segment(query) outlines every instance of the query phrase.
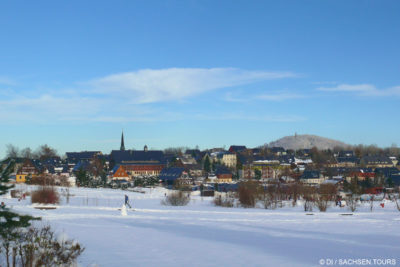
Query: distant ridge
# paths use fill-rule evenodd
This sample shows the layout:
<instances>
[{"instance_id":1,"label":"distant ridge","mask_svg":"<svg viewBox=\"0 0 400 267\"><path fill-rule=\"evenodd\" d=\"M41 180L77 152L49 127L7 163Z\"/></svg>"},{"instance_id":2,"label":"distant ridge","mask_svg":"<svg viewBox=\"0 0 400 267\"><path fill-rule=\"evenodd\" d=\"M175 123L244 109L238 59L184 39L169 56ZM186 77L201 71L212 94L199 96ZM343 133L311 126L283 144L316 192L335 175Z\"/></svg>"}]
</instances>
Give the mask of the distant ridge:
<instances>
[{"instance_id":1,"label":"distant ridge","mask_svg":"<svg viewBox=\"0 0 400 267\"><path fill-rule=\"evenodd\" d=\"M295 150L302 149L309 149L315 147L321 150L329 149L333 149L335 147L341 147L345 148L351 146L343 142L314 135L296 135L292 136L286 136L275 141L269 143L268 146L271 147L282 147L286 149L291 149Z\"/></svg>"}]
</instances>

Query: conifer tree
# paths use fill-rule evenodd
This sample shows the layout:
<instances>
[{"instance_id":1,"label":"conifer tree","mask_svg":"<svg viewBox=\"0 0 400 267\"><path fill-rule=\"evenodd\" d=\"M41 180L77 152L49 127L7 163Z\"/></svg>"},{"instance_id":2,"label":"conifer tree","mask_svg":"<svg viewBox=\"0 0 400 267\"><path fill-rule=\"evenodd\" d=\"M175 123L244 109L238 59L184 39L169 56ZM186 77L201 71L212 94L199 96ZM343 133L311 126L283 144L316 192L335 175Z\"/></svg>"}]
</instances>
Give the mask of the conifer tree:
<instances>
[{"instance_id":1,"label":"conifer tree","mask_svg":"<svg viewBox=\"0 0 400 267\"><path fill-rule=\"evenodd\" d=\"M26 227L30 226L30 221L36 219L40 218L34 218L30 216L24 215L20 215L14 212L10 211L7 207L2 205L0 209L0 236L3 238L8 238L14 234L14 230L22 227ZM13 169L16 162L12 159L9 159L7 166L2 170L0 172L1 175L0 180L0 196L5 194L14 186L6 185L9 180L9 176Z\"/></svg>"}]
</instances>

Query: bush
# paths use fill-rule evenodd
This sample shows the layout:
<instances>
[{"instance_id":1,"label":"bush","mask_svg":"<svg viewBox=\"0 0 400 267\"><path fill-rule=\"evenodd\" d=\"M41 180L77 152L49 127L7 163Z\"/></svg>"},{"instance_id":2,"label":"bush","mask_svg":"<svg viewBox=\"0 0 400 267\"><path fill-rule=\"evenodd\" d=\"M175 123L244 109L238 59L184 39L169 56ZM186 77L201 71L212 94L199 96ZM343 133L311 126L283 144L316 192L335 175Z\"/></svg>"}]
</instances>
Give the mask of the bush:
<instances>
[{"instance_id":1,"label":"bush","mask_svg":"<svg viewBox=\"0 0 400 267\"><path fill-rule=\"evenodd\" d=\"M259 186L258 182L252 181L248 181L244 182L241 182L239 186L238 191L239 201L243 207L255 207L257 197L258 197Z\"/></svg>"},{"instance_id":2,"label":"bush","mask_svg":"<svg viewBox=\"0 0 400 267\"><path fill-rule=\"evenodd\" d=\"M31 201L32 203L49 204L58 204L59 202L59 196L58 192L53 189L55 188L49 187L43 187L40 189L32 192L31 197Z\"/></svg>"},{"instance_id":3,"label":"bush","mask_svg":"<svg viewBox=\"0 0 400 267\"><path fill-rule=\"evenodd\" d=\"M0 265L11 266L72 266L76 265L76 260L85 249L77 242L72 240L68 240L64 235L56 236L49 226L46 226L42 228L31 227L23 230L18 230L1 237L2 251L3 257L0 257Z\"/></svg>"},{"instance_id":4,"label":"bush","mask_svg":"<svg viewBox=\"0 0 400 267\"><path fill-rule=\"evenodd\" d=\"M354 212L355 212L358 206L358 200L356 196L353 195L348 198L347 197L346 203L351 211Z\"/></svg>"},{"instance_id":5,"label":"bush","mask_svg":"<svg viewBox=\"0 0 400 267\"><path fill-rule=\"evenodd\" d=\"M51 186L55 185L55 181L51 176L44 174L43 175L33 176L28 184L36 185L47 186Z\"/></svg>"},{"instance_id":6,"label":"bush","mask_svg":"<svg viewBox=\"0 0 400 267\"><path fill-rule=\"evenodd\" d=\"M234 198L229 196L230 195L221 196L223 195L218 195L214 197L214 201L213 201L215 205L216 206L229 207L233 207L234 205Z\"/></svg>"},{"instance_id":7,"label":"bush","mask_svg":"<svg viewBox=\"0 0 400 267\"><path fill-rule=\"evenodd\" d=\"M190 197L189 193L185 193L181 191L175 191L177 192L172 192L168 194L164 200L162 202L163 205L174 206L186 206L190 201Z\"/></svg>"},{"instance_id":8,"label":"bush","mask_svg":"<svg viewBox=\"0 0 400 267\"><path fill-rule=\"evenodd\" d=\"M321 196L320 196L316 198L316 205L320 212L325 212L327 210L328 204L328 200L325 198Z\"/></svg>"}]
</instances>

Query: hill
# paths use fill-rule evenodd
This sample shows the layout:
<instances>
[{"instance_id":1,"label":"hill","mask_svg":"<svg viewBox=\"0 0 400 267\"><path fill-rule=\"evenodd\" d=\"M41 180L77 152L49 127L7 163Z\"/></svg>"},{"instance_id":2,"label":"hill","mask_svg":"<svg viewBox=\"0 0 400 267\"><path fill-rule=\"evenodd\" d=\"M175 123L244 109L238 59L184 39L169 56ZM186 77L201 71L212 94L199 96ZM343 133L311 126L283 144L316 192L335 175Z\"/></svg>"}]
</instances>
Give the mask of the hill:
<instances>
[{"instance_id":1,"label":"hill","mask_svg":"<svg viewBox=\"0 0 400 267\"><path fill-rule=\"evenodd\" d=\"M287 136L272 142L267 145L270 147L282 147L286 149L309 149L313 147L316 147L321 150L326 149L332 149L335 147L348 147L349 145L343 142L314 135L296 135L292 136Z\"/></svg>"}]
</instances>

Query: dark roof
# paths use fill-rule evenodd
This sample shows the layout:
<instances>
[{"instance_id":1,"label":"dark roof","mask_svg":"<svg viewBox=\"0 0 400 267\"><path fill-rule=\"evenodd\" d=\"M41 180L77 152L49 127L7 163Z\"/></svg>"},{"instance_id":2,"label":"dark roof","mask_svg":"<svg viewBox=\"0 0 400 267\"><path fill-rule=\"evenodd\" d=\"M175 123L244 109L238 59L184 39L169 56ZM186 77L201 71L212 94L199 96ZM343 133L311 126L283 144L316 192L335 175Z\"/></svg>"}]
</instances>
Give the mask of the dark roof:
<instances>
[{"instance_id":1,"label":"dark roof","mask_svg":"<svg viewBox=\"0 0 400 267\"><path fill-rule=\"evenodd\" d=\"M282 163L290 164L295 162L294 156L292 155L282 155L278 157L278 160Z\"/></svg>"},{"instance_id":2,"label":"dark roof","mask_svg":"<svg viewBox=\"0 0 400 267\"><path fill-rule=\"evenodd\" d=\"M82 160L89 160L93 158L95 156L102 153L99 151L83 151L81 152L66 152L66 154L68 162L78 162Z\"/></svg>"},{"instance_id":3,"label":"dark roof","mask_svg":"<svg viewBox=\"0 0 400 267\"><path fill-rule=\"evenodd\" d=\"M274 153L283 152L285 152L285 149L282 147L273 147L269 148L270 151Z\"/></svg>"},{"instance_id":4,"label":"dark roof","mask_svg":"<svg viewBox=\"0 0 400 267\"><path fill-rule=\"evenodd\" d=\"M261 148L255 148L251 149L251 150L254 156L255 155L260 154L262 150Z\"/></svg>"},{"instance_id":5,"label":"dark roof","mask_svg":"<svg viewBox=\"0 0 400 267\"><path fill-rule=\"evenodd\" d=\"M338 156L339 157L354 157L354 151L348 150L341 150L343 151L339 151Z\"/></svg>"},{"instance_id":6,"label":"dark roof","mask_svg":"<svg viewBox=\"0 0 400 267\"><path fill-rule=\"evenodd\" d=\"M159 175L160 180L165 181L173 181L180 177L182 174L184 170L184 168L174 167L170 167L172 168L163 168Z\"/></svg>"},{"instance_id":7,"label":"dark roof","mask_svg":"<svg viewBox=\"0 0 400 267\"><path fill-rule=\"evenodd\" d=\"M376 174L382 174L383 176L389 178L387 177L392 177L394 175L400 175L400 170L396 169L398 168L391 167L389 168L376 168L375 171Z\"/></svg>"},{"instance_id":8,"label":"dark roof","mask_svg":"<svg viewBox=\"0 0 400 267\"><path fill-rule=\"evenodd\" d=\"M364 156L362 159L362 161L366 164L392 164L392 161L386 156Z\"/></svg>"},{"instance_id":9,"label":"dark roof","mask_svg":"<svg viewBox=\"0 0 400 267\"><path fill-rule=\"evenodd\" d=\"M393 183L395 184L393 185L400 186L400 175L393 175L389 178L391 178Z\"/></svg>"},{"instance_id":10,"label":"dark roof","mask_svg":"<svg viewBox=\"0 0 400 267\"><path fill-rule=\"evenodd\" d=\"M200 164L186 164L185 167L186 170L202 170L203 168L204 167Z\"/></svg>"},{"instance_id":11,"label":"dark roof","mask_svg":"<svg viewBox=\"0 0 400 267\"><path fill-rule=\"evenodd\" d=\"M237 156L237 160L242 164L248 164L252 162L253 161L252 157L250 157L246 155L242 154L238 154Z\"/></svg>"},{"instance_id":12,"label":"dark roof","mask_svg":"<svg viewBox=\"0 0 400 267\"><path fill-rule=\"evenodd\" d=\"M314 170L308 170L304 171L301 177L301 179L315 179L320 178L320 171Z\"/></svg>"},{"instance_id":13,"label":"dark roof","mask_svg":"<svg viewBox=\"0 0 400 267\"><path fill-rule=\"evenodd\" d=\"M227 183L219 183L217 187L217 191L221 192L236 191L237 191L237 190L239 186L239 184L237 183L233 184Z\"/></svg>"},{"instance_id":14,"label":"dark roof","mask_svg":"<svg viewBox=\"0 0 400 267\"><path fill-rule=\"evenodd\" d=\"M110 159L112 160L117 164L165 164L166 162L163 151L154 151L156 150L151 151L147 151L127 150L123 151L119 150L114 150L111 152Z\"/></svg>"},{"instance_id":15,"label":"dark roof","mask_svg":"<svg viewBox=\"0 0 400 267\"><path fill-rule=\"evenodd\" d=\"M88 171L90 168L90 162L88 161L79 161L74 167L72 171L75 172L81 170L83 170Z\"/></svg>"},{"instance_id":16,"label":"dark roof","mask_svg":"<svg viewBox=\"0 0 400 267\"><path fill-rule=\"evenodd\" d=\"M243 146L231 145L229 149L230 152L239 152L247 149L246 146Z\"/></svg>"},{"instance_id":17,"label":"dark roof","mask_svg":"<svg viewBox=\"0 0 400 267\"><path fill-rule=\"evenodd\" d=\"M216 168L215 175L229 174L233 174L232 173L227 167L223 166L219 166Z\"/></svg>"},{"instance_id":18,"label":"dark roof","mask_svg":"<svg viewBox=\"0 0 400 267\"><path fill-rule=\"evenodd\" d=\"M351 163L356 163L360 160L356 157L337 157L337 162L340 163L346 163L344 162Z\"/></svg>"}]
</instances>

